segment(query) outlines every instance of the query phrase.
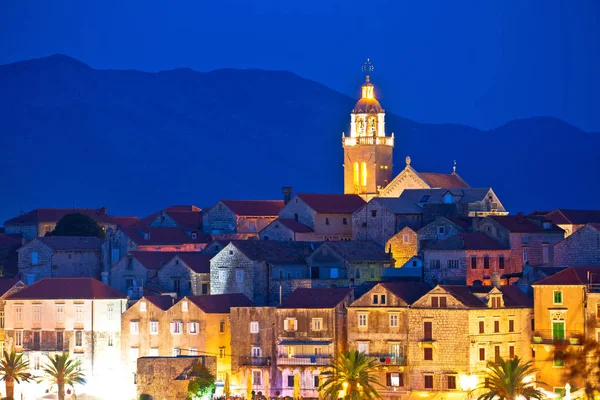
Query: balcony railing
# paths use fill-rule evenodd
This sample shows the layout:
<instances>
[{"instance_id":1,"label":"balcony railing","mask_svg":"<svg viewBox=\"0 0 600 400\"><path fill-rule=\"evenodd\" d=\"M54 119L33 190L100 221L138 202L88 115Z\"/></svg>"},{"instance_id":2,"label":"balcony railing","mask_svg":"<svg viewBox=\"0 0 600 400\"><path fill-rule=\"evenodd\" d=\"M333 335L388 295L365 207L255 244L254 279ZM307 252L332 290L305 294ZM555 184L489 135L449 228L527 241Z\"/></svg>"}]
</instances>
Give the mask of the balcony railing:
<instances>
[{"instance_id":1,"label":"balcony railing","mask_svg":"<svg viewBox=\"0 0 600 400\"><path fill-rule=\"evenodd\" d=\"M346 146L369 145L377 145L394 146L394 137L374 136L361 136L359 137L343 137L343 145Z\"/></svg>"},{"instance_id":2,"label":"balcony railing","mask_svg":"<svg viewBox=\"0 0 600 400\"><path fill-rule=\"evenodd\" d=\"M555 343L577 345L581 345L581 340L583 336L583 331L579 330L567 330L562 334L553 332L552 330L536 330L532 337L532 343L537 344L551 344Z\"/></svg>"},{"instance_id":3,"label":"balcony railing","mask_svg":"<svg viewBox=\"0 0 600 400\"><path fill-rule=\"evenodd\" d=\"M378 354L370 353L367 356L372 359L375 359L379 364L384 365L406 365L406 360L403 355L391 354L384 354L376 353Z\"/></svg>"},{"instance_id":4,"label":"balcony railing","mask_svg":"<svg viewBox=\"0 0 600 400\"><path fill-rule=\"evenodd\" d=\"M332 362L332 357L327 355L295 355L291 357L287 357L286 355L281 355L277 360L277 364L280 365L330 365Z\"/></svg>"},{"instance_id":5,"label":"balcony railing","mask_svg":"<svg viewBox=\"0 0 600 400\"><path fill-rule=\"evenodd\" d=\"M270 366L271 364L271 357L263 357L245 356L241 356L239 359L239 365L244 366Z\"/></svg>"}]
</instances>

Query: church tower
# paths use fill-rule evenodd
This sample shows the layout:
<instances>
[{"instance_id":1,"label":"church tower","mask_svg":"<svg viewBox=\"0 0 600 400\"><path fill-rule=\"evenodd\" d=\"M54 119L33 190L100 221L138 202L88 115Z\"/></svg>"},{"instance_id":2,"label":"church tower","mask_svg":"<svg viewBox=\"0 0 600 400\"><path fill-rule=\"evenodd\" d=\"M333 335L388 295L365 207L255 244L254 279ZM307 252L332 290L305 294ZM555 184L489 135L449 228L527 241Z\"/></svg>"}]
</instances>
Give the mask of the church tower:
<instances>
[{"instance_id":1,"label":"church tower","mask_svg":"<svg viewBox=\"0 0 600 400\"><path fill-rule=\"evenodd\" d=\"M385 129L385 113L375 97L374 87L370 80L369 72L373 71L373 67L368 58L362 69L367 73L365 82L362 86L362 95L352 111L351 115L350 136L342 135L342 143L344 151L344 194L359 194L367 201L374 197L378 196L379 190L383 189L392 179L392 156L394 144L394 135L386 136Z\"/></svg>"}]
</instances>

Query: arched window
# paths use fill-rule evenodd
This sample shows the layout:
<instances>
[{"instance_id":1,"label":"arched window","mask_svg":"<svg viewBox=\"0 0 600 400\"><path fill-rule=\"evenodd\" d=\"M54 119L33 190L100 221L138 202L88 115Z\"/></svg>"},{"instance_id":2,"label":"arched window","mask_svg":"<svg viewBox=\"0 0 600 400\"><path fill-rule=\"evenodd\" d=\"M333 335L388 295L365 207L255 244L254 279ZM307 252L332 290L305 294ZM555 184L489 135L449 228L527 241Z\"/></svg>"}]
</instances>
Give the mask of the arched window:
<instances>
[{"instance_id":1,"label":"arched window","mask_svg":"<svg viewBox=\"0 0 600 400\"><path fill-rule=\"evenodd\" d=\"M358 162L354 162L354 184L356 187L359 186L360 179L359 178L359 172L360 174L359 168L359 164Z\"/></svg>"},{"instance_id":2,"label":"arched window","mask_svg":"<svg viewBox=\"0 0 600 400\"><path fill-rule=\"evenodd\" d=\"M367 166L366 162L363 161L361 164L361 183L363 187L366 187L367 185Z\"/></svg>"}]
</instances>

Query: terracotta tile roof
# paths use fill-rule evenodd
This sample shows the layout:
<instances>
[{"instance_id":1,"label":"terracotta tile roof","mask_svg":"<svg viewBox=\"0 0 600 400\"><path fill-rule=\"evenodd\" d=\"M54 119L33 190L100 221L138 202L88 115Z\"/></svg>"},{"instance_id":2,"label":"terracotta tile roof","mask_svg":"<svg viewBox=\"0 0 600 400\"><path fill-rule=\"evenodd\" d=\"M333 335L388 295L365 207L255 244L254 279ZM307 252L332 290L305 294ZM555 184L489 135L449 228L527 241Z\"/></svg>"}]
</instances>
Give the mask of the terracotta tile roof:
<instances>
[{"instance_id":1,"label":"terracotta tile roof","mask_svg":"<svg viewBox=\"0 0 600 400\"><path fill-rule=\"evenodd\" d=\"M103 210L99 209L85 208L38 208L22 215L13 218L5 222L5 225L26 224L49 222L56 222L66 215L74 213L79 213L87 215L99 223L117 224L126 224L128 225L139 221L138 217L113 216L105 214Z\"/></svg>"},{"instance_id":2,"label":"terracotta tile roof","mask_svg":"<svg viewBox=\"0 0 600 400\"><path fill-rule=\"evenodd\" d=\"M100 238L94 237L66 236L48 236L46 237L42 237L36 238L31 242L38 241L56 251L67 251L71 250L75 251L96 250L101 250L104 241Z\"/></svg>"},{"instance_id":3,"label":"terracotta tile roof","mask_svg":"<svg viewBox=\"0 0 600 400\"><path fill-rule=\"evenodd\" d=\"M128 227L121 230L134 242L140 246L165 245L175 245L201 243L207 243L209 238L201 232L196 232L196 239L192 239L191 234L186 233L186 230L180 227L152 227L136 228Z\"/></svg>"},{"instance_id":4,"label":"terracotta tile roof","mask_svg":"<svg viewBox=\"0 0 600 400\"><path fill-rule=\"evenodd\" d=\"M486 306L478 297L473 294L471 287L463 285L438 285L443 289L463 304L468 307L474 307L481 308ZM489 286L489 291L493 287Z\"/></svg>"},{"instance_id":5,"label":"terracotta tile roof","mask_svg":"<svg viewBox=\"0 0 600 400\"><path fill-rule=\"evenodd\" d=\"M425 283L417 282L402 282L383 282L379 284L387 290L391 292L409 305L410 305L422 297L426 294L431 290L431 286Z\"/></svg>"},{"instance_id":6,"label":"terracotta tile roof","mask_svg":"<svg viewBox=\"0 0 600 400\"><path fill-rule=\"evenodd\" d=\"M311 208L318 213L353 213L365 204L365 202L360 196L353 194L313 194L301 193L296 196L306 203Z\"/></svg>"},{"instance_id":7,"label":"terracotta tile roof","mask_svg":"<svg viewBox=\"0 0 600 400\"><path fill-rule=\"evenodd\" d=\"M298 288L284 299L279 308L332 308L336 306L346 298L354 290L351 288ZM348 301L352 301L351 297Z\"/></svg>"},{"instance_id":8,"label":"terracotta tile roof","mask_svg":"<svg viewBox=\"0 0 600 400\"><path fill-rule=\"evenodd\" d=\"M141 264L147 269L157 270L161 268L175 257L179 253L175 252L149 251L132 251L127 254L132 258L136 260Z\"/></svg>"},{"instance_id":9,"label":"terracotta tile roof","mask_svg":"<svg viewBox=\"0 0 600 400\"><path fill-rule=\"evenodd\" d=\"M229 313L231 307L249 307L253 306L252 300L240 293L235 293L233 294L207 295L201 296L187 296L188 299L206 313Z\"/></svg>"},{"instance_id":10,"label":"terracotta tile roof","mask_svg":"<svg viewBox=\"0 0 600 400\"><path fill-rule=\"evenodd\" d=\"M600 223L600 210L585 210L563 209L557 209L544 216L551 221L556 224L575 224Z\"/></svg>"},{"instance_id":11,"label":"terracotta tile roof","mask_svg":"<svg viewBox=\"0 0 600 400\"><path fill-rule=\"evenodd\" d=\"M494 215L486 217L487 218L492 219L505 228L510 232L517 233L526 233L549 232L562 232L564 231L552 223L550 229L544 229L541 222L539 225L524 216L514 215L501 216Z\"/></svg>"},{"instance_id":12,"label":"terracotta tile roof","mask_svg":"<svg viewBox=\"0 0 600 400\"><path fill-rule=\"evenodd\" d=\"M202 209L194 205L174 205L166 208L162 211L169 212L200 212L203 210Z\"/></svg>"},{"instance_id":13,"label":"terracotta tile roof","mask_svg":"<svg viewBox=\"0 0 600 400\"><path fill-rule=\"evenodd\" d=\"M292 231L296 233L310 233L315 232L311 228L305 225L300 222L293 219L285 218L278 218L270 223L273 224L279 223Z\"/></svg>"},{"instance_id":14,"label":"terracotta tile roof","mask_svg":"<svg viewBox=\"0 0 600 400\"><path fill-rule=\"evenodd\" d=\"M177 212L165 211L165 213L179 225L183 227L198 228L202 226L203 216L201 212L192 211L186 212L179 211Z\"/></svg>"},{"instance_id":15,"label":"terracotta tile roof","mask_svg":"<svg viewBox=\"0 0 600 400\"><path fill-rule=\"evenodd\" d=\"M210 273L210 260L215 256L211 254L205 254L198 252L180 252L175 254L178 257L191 269L195 272L205 274Z\"/></svg>"},{"instance_id":16,"label":"terracotta tile roof","mask_svg":"<svg viewBox=\"0 0 600 400\"><path fill-rule=\"evenodd\" d=\"M458 174L454 173L449 174L433 173L419 173L419 176L432 188L468 188L470 187Z\"/></svg>"},{"instance_id":17,"label":"terracotta tile roof","mask_svg":"<svg viewBox=\"0 0 600 400\"><path fill-rule=\"evenodd\" d=\"M306 242L284 241L260 240L248 240L246 241L232 241L231 244L253 261L264 261L275 264L304 264L307 257L317 248L320 243Z\"/></svg>"},{"instance_id":18,"label":"terracotta tile roof","mask_svg":"<svg viewBox=\"0 0 600 400\"><path fill-rule=\"evenodd\" d=\"M72 299L90 300L101 299L127 299L126 295L115 289L93 278L46 278L40 280L25 288L15 293L8 296L5 300L20 300L33 299L37 300Z\"/></svg>"},{"instance_id":19,"label":"terracotta tile roof","mask_svg":"<svg viewBox=\"0 0 600 400\"><path fill-rule=\"evenodd\" d=\"M387 262L391 261L391 254L387 253L372 242L362 241L332 241L323 243L322 246L327 246L342 256L346 260L350 262L373 261L382 262Z\"/></svg>"},{"instance_id":20,"label":"terracotta tile roof","mask_svg":"<svg viewBox=\"0 0 600 400\"><path fill-rule=\"evenodd\" d=\"M176 301L172 296L166 295L150 295L148 296L144 296L143 298L157 307L165 311L169 309L172 305L174 305Z\"/></svg>"},{"instance_id":21,"label":"terracotta tile roof","mask_svg":"<svg viewBox=\"0 0 600 400\"><path fill-rule=\"evenodd\" d=\"M18 284L21 286L24 286L20 280L16 279L0 279L0 296L3 296L10 290Z\"/></svg>"},{"instance_id":22,"label":"terracotta tile roof","mask_svg":"<svg viewBox=\"0 0 600 400\"><path fill-rule=\"evenodd\" d=\"M509 248L504 246L493 238L482 232L463 232L451 236L446 239L430 245L429 246L428 250L506 250Z\"/></svg>"},{"instance_id":23,"label":"terracotta tile roof","mask_svg":"<svg viewBox=\"0 0 600 400\"><path fill-rule=\"evenodd\" d=\"M445 218L457 225L466 230L467 230L472 227L472 223L470 219L466 217L447 217Z\"/></svg>"},{"instance_id":24,"label":"terracotta tile roof","mask_svg":"<svg viewBox=\"0 0 600 400\"><path fill-rule=\"evenodd\" d=\"M518 288L517 286L512 286L501 286L500 289L502 293L505 307L518 307L533 308L533 298L529 296Z\"/></svg>"},{"instance_id":25,"label":"terracotta tile roof","mask_svg":"<svg viewBox=\"0 0 600 400\"><path fill-rule=\"evenodd\" d=\"M577 285L600 284L600 266L594 266L592 267L570 267L559 272L533 284L533 286L542 285Z\"/></svg>"},{"instance_id":26,"label":"terracotta tile roof","mask_svg":"<svg viewBox=\"0 0 600 400\"><path fill-rule=\"evenodd\" d=\"M280 211L284 207L284 202L280 200L220 200L225 205L234 213L239 216L261 216L274 217L278 216Z\"/></svg>"}]
</instances>

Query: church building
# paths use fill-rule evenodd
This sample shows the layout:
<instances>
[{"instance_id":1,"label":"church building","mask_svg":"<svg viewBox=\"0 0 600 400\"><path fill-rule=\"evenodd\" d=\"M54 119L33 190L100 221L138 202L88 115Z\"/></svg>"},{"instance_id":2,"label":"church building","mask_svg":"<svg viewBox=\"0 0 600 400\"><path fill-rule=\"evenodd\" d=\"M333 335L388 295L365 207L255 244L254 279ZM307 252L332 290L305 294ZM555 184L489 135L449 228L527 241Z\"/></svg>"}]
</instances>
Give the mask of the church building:
<instances>
[{"instance_id":1,"label":"church building","mask_svg":"<svg viewBox=\"0 0 600 400\"><path fill-rule=\"evenodd\" d=\"M362 87L362 96L354 107L351 113L350 136L342 135L342 143L344 151L344 194L358 194L367 201L375 197L399 197L404 189L457 188L467 188L471 187L456 173L456 166L451 174L433 173L419 173L411 165L411 158L406 156L406 166L394 179L393 174L393 162L394 134L387 135L385 129L385 111L375 96L374 86L368 74L374 69L372 65L368 59L363 67L363 71L367 72L366 80Z\"/></svg>"}]
</instances>

